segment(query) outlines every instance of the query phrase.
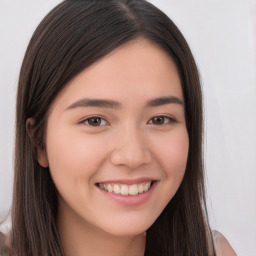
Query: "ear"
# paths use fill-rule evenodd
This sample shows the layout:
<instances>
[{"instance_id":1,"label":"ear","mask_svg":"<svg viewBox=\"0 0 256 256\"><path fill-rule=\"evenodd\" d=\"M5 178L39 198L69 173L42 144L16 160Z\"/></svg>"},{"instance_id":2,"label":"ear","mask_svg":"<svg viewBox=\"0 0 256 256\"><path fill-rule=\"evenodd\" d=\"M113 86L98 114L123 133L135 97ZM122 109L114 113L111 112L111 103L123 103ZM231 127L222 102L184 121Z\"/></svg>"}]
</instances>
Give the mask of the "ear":
<instances>
[{"instance_id":1,"label":"ear","mask_svg":"<svg viewBox=\"0 0 256 256\"><path fill-rule=\"evenodd\" d=\"M34 123L35 125L35 120L32 118L28 118L26 121L26 130L30 139L32 146L33 148L34 146L34 151L36 155L38 162L42 167L46 168L50 165L49 164L46 152L45 147L42 146L41 143L38 143L38 139L36 134L35 132L35 128Z\"/></svg>"}]
</instances>

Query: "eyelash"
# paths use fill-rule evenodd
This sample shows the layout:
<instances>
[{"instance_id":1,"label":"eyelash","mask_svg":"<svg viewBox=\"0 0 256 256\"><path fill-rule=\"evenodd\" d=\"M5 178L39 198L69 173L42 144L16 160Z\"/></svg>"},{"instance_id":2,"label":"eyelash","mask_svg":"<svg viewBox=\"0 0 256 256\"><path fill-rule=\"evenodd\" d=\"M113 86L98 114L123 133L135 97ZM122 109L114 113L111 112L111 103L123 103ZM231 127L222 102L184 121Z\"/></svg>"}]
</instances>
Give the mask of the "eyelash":
<instances>
[{"instance_id":1,"label":"eyelash","mask_svg":"<svg viewBox=\"0 0 256 256\"><path fill-rule=\"evenodd\" d=\"M89 117L81 121L80 123L83 124L93 127L98 127L106 125L109 125L109 123L103 118L99 116L93 116ZM92 119L96 120L96 119L100 120L100 124L101 124L104 119L105 124L102 125L92 125L88 123L90 120L94 120Z\"/></svg>"},{"instance_id":2,"label":"eyelash","mask_svg":"<svg viewBox=\"0 0 256 256\"><path fill-rule=\"evenodd\" d=\"M81 121L80 123L83 124L93 127L99 127L107 125L109 125L109 123L103 118L99 116L91 116ZM147 124L157 125L158 126L165 125L169 123L174 123L178 121L174 118L169 116L162 115L158 115L160 116L156 116L150 119L148 123L147 121ZM96 120L100 121L100 125L95 125L89 124L90 119L92 121L93 119ZM154 124L153 121L155 119L164 119L164 122L159 124ZM104 123L102 126L102 121L104 121Z\"/></svg>"},{"instance_id":3,"label":"eyelash","mask_svg":"<svg viewBox=\"0 0 256 256\"><path fill-rule=\"evenodd\" d=\"M164 119L164 123L162 124L154 124L157 125L165 125L169 123L174 123L178 121L172 117L163 115L159 115L161 116L156 116L150 119L150 120L151 123L149 124L153 124L153 121L151 121L158 118L159 119Z\"/></svg>"}]
</instances>

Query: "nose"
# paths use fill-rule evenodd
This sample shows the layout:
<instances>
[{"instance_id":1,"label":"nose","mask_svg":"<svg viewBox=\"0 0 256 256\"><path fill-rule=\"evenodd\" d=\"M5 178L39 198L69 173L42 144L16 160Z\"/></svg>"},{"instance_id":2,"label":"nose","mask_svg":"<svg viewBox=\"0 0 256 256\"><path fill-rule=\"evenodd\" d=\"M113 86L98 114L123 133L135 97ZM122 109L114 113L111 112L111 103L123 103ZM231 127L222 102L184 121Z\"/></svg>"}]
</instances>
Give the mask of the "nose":
<instances>
[{"instance_id":1,"label":"nose","mask_svg":"<svg viewBox=\"0 0 256 256\"><path fill-rule=\"evenodd\" d=\"M117 140L117 141L114 146L114 150L112 152L111 157L111 161L113 165L119 165L126 166L132 169L134 169L146 164L149 164L151 161L151 154L149 149L147 145L145 136L142 131L138 131L138 129L129 127L131 128L129 128L124 130L123 131L121 135Z\"/></svg>"}]
</instances>

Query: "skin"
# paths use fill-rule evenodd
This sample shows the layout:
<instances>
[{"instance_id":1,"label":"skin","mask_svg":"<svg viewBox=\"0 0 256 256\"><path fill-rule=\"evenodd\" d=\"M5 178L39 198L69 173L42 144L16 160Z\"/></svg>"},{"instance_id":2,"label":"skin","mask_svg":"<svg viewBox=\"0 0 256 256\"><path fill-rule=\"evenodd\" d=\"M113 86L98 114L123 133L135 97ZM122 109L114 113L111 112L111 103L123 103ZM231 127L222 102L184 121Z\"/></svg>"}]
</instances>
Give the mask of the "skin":
<instances>
[{"instance_id":1,"label":"skin","mask_svg":"<svg viewBox=\"0 0 256 256\"><path fill-rule=\"evenodd\" d=\"M224 236L224 235L217 231L213 231L213 237L216 250L217 255L220 256L237 256L237 255L231 246L228 241Z\"/></svg>"},{"instance_id":2,"label":"skin","mask_svg":"<svg viewBox=\"0 0 256 256\"><path fill-rule=\"evenodd\" d=\"M168 54L158 46L143 39L137 39L119 47L103 58L87 68L73 79L56 98L48 113L45 142L46 148L38 148L38 161L44 167L48 167L59 194L59 207L57 221L57 225L62 245L67 256L97 256L101 255L110 256L140 256L144 255L146 237L146 231L161 213L176 192L182 181L185 171L189 145L184 112L184 102L179 75L176 66ZM151 179L157 181L151 196L144 202L136 205L129 205L118 202L107 196L96 184L108 181L130 181L135 183L140 179ZM226 239L222 235L222 239L215 240L218 255L236 255ZM119 103L88 106L88 102L84 103L84 99L110 100ZM163 97L174 97L175 100L169 100L156 104L154 100ZM33 120L29 118L27 127L33 127ZM157 116L166 117L155 120ZM91 117L99 117L92 121Z\"/></svg>"},{"instance_id":3,"label":"skin","mask_svg":"<svg viewBox=\"0 0 256 256\"><path fill-rule=\"evenodd\" d=\"M131 255L138 256L144 254L145 242L145 232L153 223L176 192L181 183L185 172L189 143L185 119L183 97L180 80L176 66L167 53L159 47L143 39L139 39L125 44L115 50L86 69L74 78L56 98L48 114L45 143L47 149L38 149L38 162L45 167L49 166L50 172L59 194L58 230L67 256L91 255L109 255L114 256ZM107 181L146 179L157 180L154 190L149 199L141 204L131 206L119 203L103 194L96 184ZM83 98L112 100L118 102L119 106L80 106L78 102ZM157 106L148 106L148 101L158 98L174 96L177 102L161 104ZM97 116L102 118L97 126L90 125L92 116ZM167 116L157 121L153 118L158 116Z\"/></svg>"}]
</instances>

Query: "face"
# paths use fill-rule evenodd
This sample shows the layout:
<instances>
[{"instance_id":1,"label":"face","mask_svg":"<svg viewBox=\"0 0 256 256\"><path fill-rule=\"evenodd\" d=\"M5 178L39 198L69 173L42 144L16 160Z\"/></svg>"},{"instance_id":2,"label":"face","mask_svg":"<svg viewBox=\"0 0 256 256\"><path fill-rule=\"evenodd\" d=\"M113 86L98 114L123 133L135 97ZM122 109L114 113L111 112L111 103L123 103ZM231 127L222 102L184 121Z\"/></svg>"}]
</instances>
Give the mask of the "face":
<instances>
[{"instance_id":1,"label":"face","mask_svg":"<svg viewBox=\"0 0 256 256\"><path fill-rule=\"evenodd\" d=\"M78 222L82 225L118 236L124 236L140 234L147 230L161 213L176 192L182 181L186 166L189 143L184 114L184 103L180 79L175 64L166 52L159 47L141 38L123 45L87 68L73 79L56 98L48 114L45 143L46 150L39 150L38 157L39 163L44 166L49 166L50 172L59 194L59 213L65 217L68 222L73 223Z\"/></svg>"}]
</instances>

